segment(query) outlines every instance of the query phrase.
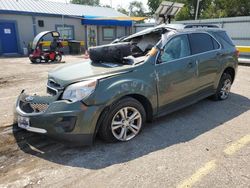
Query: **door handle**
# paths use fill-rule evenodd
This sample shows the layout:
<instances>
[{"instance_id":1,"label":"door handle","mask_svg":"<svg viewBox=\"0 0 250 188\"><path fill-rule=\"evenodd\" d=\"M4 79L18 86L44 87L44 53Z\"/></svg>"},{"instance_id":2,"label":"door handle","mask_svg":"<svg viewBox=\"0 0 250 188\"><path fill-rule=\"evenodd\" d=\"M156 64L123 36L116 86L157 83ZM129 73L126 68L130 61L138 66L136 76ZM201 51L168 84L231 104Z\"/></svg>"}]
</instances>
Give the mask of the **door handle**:
<instances>
[{"instance_id":1,"label":"door handle","mask_svg":"<svg viewBox=\"0 0 250 188\"><path fill-rule=\"evenodd\" d=\"M199 74L199 60L197 60L195 61L196 67L196 75L198 78Z\"/></svg>"},{"instance_id":2,"label":"door handle","mask_svg":"<svg viewBox=\"0 0 250 188\"><path fill-rule=\"evenodd\" d=\"M192 68L193 66L193 62L189 62L187 66L188 68Z\"/></svg>"}]
</instances>

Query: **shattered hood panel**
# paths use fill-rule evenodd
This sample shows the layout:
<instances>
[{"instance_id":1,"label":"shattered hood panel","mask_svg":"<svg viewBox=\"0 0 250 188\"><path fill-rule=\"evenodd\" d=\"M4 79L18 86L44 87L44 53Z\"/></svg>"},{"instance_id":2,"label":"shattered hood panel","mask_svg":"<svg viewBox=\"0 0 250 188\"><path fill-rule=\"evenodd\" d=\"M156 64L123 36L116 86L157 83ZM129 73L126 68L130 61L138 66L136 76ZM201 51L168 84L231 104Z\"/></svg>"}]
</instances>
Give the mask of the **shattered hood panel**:
<instances>
[{"instance_id":1,"label":"shattered hood panel","mask_svg":"<svg viewBox=\"0 0 250 188\"><path fill-rule=\"evenodd\" d=\"M111 76L118 73L125 71L129 71L132 66L130 65L114 64L102 63L104 64L99 63L94 64L90 62L84 62L80 61L82 62L72 63L62 66L60 66L50 71L48 76L50 80L51 79L52 79L63 87L68 85L74 82L80 81L81 80L90 79L94 77L103 78L101 77Z\"/></svg>"}]
</instances>

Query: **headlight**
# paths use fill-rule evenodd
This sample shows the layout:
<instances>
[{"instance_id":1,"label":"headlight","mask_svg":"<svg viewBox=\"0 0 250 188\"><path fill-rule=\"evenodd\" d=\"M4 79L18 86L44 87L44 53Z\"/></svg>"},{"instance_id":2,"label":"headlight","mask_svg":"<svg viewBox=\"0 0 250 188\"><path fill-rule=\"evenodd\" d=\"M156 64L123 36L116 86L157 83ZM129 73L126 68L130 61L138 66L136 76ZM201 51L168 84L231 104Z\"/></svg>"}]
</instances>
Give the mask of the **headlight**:
<instances>
[{"instance_id":1,"label":"headlight","mask_svg":"<svg viewBox=\"0 0 250 188\"><path fill-rule=\"evenodd\" d=\"M65 90L63 94L62 99L70 100L70 101L74 102L82 100L86 98L91 94L94 92L96 85L97 81L95 80L88 80L90 81L85 81L73 84L68 86Z\"/></svg>"}]
</instances>

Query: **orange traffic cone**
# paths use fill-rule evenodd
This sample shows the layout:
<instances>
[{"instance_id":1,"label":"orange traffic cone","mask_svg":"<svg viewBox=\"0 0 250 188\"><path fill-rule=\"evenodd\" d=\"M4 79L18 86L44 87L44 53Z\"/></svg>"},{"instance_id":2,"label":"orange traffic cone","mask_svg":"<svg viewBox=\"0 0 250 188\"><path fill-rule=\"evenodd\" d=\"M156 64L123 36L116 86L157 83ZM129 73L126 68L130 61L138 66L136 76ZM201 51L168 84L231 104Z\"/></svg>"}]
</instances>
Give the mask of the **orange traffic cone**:
<instances>
[{"instance_id":1,"label":"orange traffic cone","mask_svg":"<svg viewBox=\"0 0 250 188\"><path fill-rule=\"evenodd\" d=\"M83 56L84 59L88 59L89 57L88 51L86 49L85 52Z\"/></svg>"}]
</instances>

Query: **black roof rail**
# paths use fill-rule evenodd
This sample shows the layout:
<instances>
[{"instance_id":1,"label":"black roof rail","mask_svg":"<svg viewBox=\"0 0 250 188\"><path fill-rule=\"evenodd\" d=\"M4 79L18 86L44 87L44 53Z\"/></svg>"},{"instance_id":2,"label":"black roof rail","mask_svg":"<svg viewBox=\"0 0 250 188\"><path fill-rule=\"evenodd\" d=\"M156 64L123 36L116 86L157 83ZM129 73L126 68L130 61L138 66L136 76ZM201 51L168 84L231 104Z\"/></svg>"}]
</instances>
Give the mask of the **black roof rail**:
<instances>
[{"instance_id":1,"label":"black roof rail","mask_svg":"<svg viewBox=\"0 0 250 188\"><path fill-rule=\"evenodd\" d=\"M183 27L186 28L219 28L219 26L211 24L187 24Z\"/></svg>"}]
</instances>

